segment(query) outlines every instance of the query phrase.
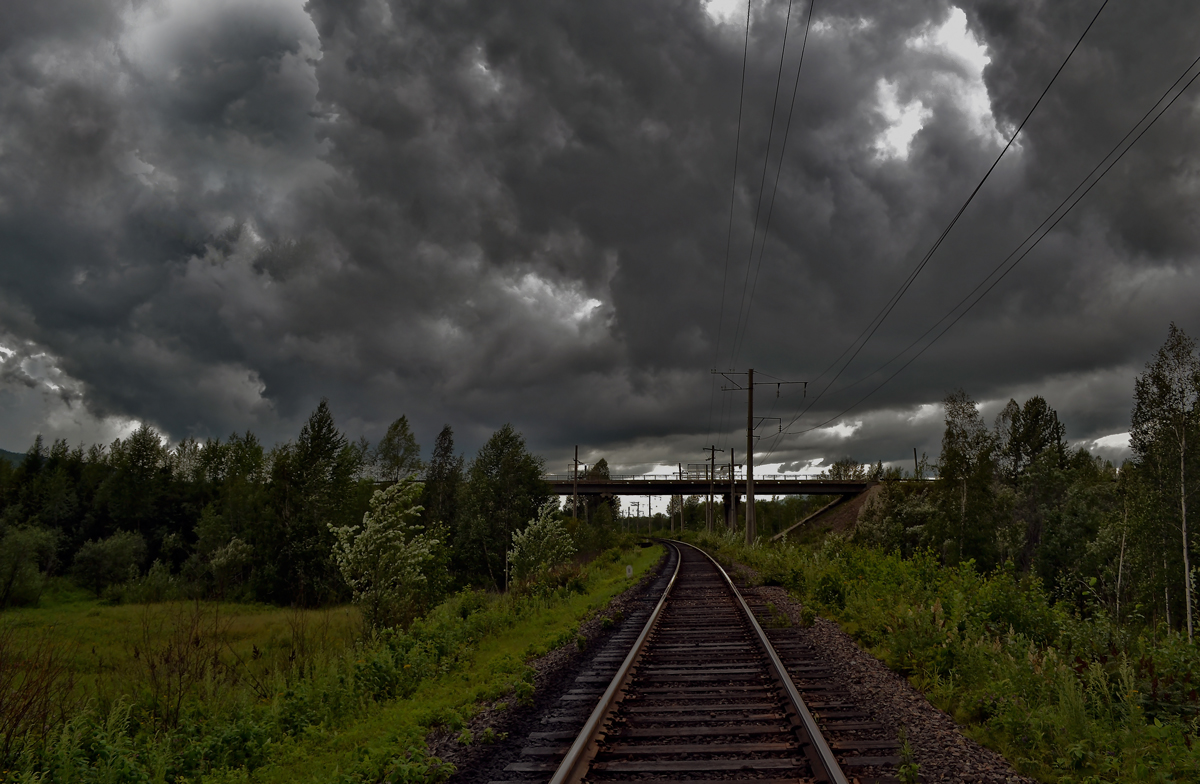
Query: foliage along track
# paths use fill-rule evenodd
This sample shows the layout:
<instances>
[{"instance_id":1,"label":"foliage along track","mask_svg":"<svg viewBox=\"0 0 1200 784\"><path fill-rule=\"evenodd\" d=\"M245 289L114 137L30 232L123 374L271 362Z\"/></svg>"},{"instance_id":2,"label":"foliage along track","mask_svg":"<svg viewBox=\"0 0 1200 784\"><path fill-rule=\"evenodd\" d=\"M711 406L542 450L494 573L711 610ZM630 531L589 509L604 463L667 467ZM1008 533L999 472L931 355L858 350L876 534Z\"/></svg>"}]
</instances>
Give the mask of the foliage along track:
<instances>
[{"instance_id":1,"label":"foliage along track","mask_svg":"<svg viewBox=\"0 0 1200 784\"><path fill-rule=\"evenodd\" d=\"M466 748L455 742L454 733L443 733L430 739L430 752L458 766L449 784L479 784L505 777L505 768L515 762L528 762L531 758L522 752L531 745L530 736L550 729L577 732L586 718L597 693L592 677L607 670L615 671L614 657L623 659L661 595L675 567L676 555L670 547L656 565L635 585L617 597L578 629L587 646L582 653L574 646L559 648L529 663L537 673L532 708L511 707L504 711L486 710L469 722L476 738L487 725L508 736L490 747L477 744Z\"/></svg>"},{"instance_id":2,"label":"foliage along track","mask_svg":"<svg viewBox=\"0 0 1200 784\"><path fill-rule=\"evenodd\" d=\"M598 782L751 780L776 782L847 781L844 767L860 782L894 781L899 743L890 730L870 717L811 655L810 647L780 629L763 630L726 576L712 560L695 548L678 544L679 573L646 632L629 622L619 642L615 638L576 679L576 683L541 720L543 728L528 735L519 760L505 764L502 775L488 780L518 783L588 781ZM659 581L664 589L675 564L670 564ZM639 634L645 640L628 652ZM814 718L822 722L823 736Z\"/></svg>"}]
</instances>

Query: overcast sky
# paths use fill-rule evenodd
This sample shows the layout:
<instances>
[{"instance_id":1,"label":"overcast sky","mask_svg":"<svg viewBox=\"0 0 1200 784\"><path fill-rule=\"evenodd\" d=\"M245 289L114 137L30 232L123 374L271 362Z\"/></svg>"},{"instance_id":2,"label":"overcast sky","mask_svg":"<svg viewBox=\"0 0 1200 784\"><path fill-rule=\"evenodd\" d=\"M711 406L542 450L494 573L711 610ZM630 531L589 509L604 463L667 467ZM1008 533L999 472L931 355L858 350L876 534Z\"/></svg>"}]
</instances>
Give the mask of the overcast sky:
<instances>
[{"instance_id":1,"label":"overcast sky","mask_svg":"<svg viewBox=\"0 0 1200 784\"><path fill-rule=\"evenodd\" d=\"M23 452L37 433L74 442L107 441L146 421L174 440L252 430L268 443L289 439L323 396L348 435L375 438L406 413L426 451L445 422L469 454L497 427L511 421L555 470L565 470L572 448L632 469L704 459L703 445L745 447L745 394L716 392L710 368L738 368L813 385L758 388L757 413L790 422L833 376L820 376L867 325L946 227L1088 24L1100 0L818 0L798 81L795 74L810 5L795 0L771 128L788 2L753 0L730 230L746 5L724 0L353 0L9 0L0 5L0 447ZM1112 0L984 188L904 298L829 391L781 437L777 421L763 422L760 461L796 468L849 455L864 461L911 461L913 447L936 456L942 428L939 400L959 386L981 403L989 422L1007 399L1041 394L1059 411L1071 439L1121 458L1135 376L1165 338L1170 321L1199 337L1198 86L1186 93L1047 239L938 343L848 415L814 431L878 384L878 374L850 388L922 334L1022 241L1197 56L1200 4L1178 0Z\"/></svg>"}]
</instances>

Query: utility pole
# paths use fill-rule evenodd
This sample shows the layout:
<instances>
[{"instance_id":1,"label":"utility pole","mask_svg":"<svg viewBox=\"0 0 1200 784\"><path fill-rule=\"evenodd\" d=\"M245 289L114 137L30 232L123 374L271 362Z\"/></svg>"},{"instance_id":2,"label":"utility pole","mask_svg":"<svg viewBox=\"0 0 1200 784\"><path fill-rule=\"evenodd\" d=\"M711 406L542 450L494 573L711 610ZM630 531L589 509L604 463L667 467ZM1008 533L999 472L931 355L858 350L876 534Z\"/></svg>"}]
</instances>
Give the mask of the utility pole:
<instances>
[{"instance_id":1,"label":"utility pole","mask_svg":"<svg viewBox=\"0 0 1200 784\"><path fill-rule=\"evenodd\" d=\"M680 525L680 533L682 533L684 529L684 497L681 492L678 496L678 509ZM684 477L684 472L682 467L682 463L678 463L680 481L683 481ZM672 524L672 533L674 533L674 528Z\"/></svg>"},{"instance_id":2,"label":"utility pole","mask_svg":"<svg viewBox=\"0 0 1200 784\"><path fill-rule=\"evenodd\" d=\"M715 453L719 451L724 453L724 450L716 449L715 444L702 451L710 451L709 466L709 477L710 483L708 497L708 503L706 511L706 517L707 531L710 535L713 531L713 513L715 478Z\"/></svg>"},{"instance_id":3,"label":"utility pole","mask_svg":"<svg viewBox=\"0 0 1200 784\"><path fill-rule=\"evenodd\" d=\"M737 505L735 459L734 455L735 451L731 446L730 453L730 496L731 502L729 507L726 511L727 515L727 528L736 530L736 517Z\"/></svg>"},{"instance_id":4,"label":"utility pole","mask_svg":"<svg viewBox=\"0 0 1200 784\"><path fill-rule=\"evenodd\" d=\"M748 409L747 418L746 479L747 499L746 522L746 542L748 546L752 546L754 542L756 533L755 528L753 474L753 431L754 371L751 367L747 372Z\"/></svg>"},{"instance_id":5,"label":"utility pole","mask_svg":"<svg viewBox=\"0 0 1200 784\"><path fill-rule=\"evenodd\" d=\"M753 467L753 444L755 424L753 413L754 389L755 385L776 385L778 397L781 385L802 384L806 392L807 382L791 381L754 382L754 369L750 368L746 371L722 371L712 370L712 374L720 374L734 385L721 391L737 391L744 390L748 392L747 427L746 487L747 493L746 532L746 545L753 545L756 535L754 504ZM745 388L741 386L729 376L747 376Z\"/></svg>"},{"instance_id":6,"label":"utility pole","mask_svg":"<svg viewBox=\"0 0 1200 784\"><path fill-rule=\"evenodd\" d=\"M574 459L573 498L573 518L577 520L578 498L578 475L579 471L578 448L578 444L575 447Z\"/></svg>"}]
</instances>

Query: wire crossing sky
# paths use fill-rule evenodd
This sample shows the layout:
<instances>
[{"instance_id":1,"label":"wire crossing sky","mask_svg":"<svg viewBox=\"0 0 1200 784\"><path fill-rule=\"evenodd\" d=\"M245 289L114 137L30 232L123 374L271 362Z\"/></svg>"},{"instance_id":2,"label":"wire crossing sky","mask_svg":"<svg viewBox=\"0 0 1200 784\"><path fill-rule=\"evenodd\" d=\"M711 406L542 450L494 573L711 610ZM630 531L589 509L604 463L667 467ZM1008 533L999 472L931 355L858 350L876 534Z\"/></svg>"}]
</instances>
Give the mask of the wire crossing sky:
<instances>
[{"instance_id":1,"label":"wire crossing sky","mask_svg":"<svg viewBox=\"0 0 1200 784\"><path fill-rule=\"evenodd\" d=\"M504 423L512 423L553 469L565 471L577 443L585 464L603 457L623 471L702 461L705 444L741 443L739 403L728 394L720 417L708 368L734 354L739 369L825 384L857 346L854 365L820 400L789 387L759 405L765 415L822 427L779 437L767 469L814 470L841 457L909 463L913 448L937 454L943 396L960 386L980 402L989 421L1008 399L1042 395L1057 409L1070 439L1116 459L1126 453L1133 378L1165 337L1169 322L1200 336L1195 93L1188 89L1097 182L1085 179L1194 59L1200 7L1176 0L1132 3L1080 0L1033 4L1010 0L849 0L845 2L646 0L484 2L281 0L12 0L0 9L0 449L24 451L38 433L76 443L106 442L148 422L174 441L252 431L268 444L292 438L323 396L346 434L375 440L403 413L426 450L446 422L468 454ZM994 161L1091 21L1095 22L967 209L928 258L930 247ZM966 298L1014 247L1021 263L982 299ZM918 264L923 266L867 343L855 342ZM958 302L972 309L949 332L927 332ZM1087 195L1064 215L1055 208L1083 181ZM882 386L878 383L927 345L920 359ZM877 386L846 418L834 417Z\"/></svg>"},{"instance_id":2,"label":"wire crossing sky","mask_svg":"<svg viewBox=\"0 0 1200 784\"><path fill-rule=\"evenodd\" d=\"M931 246L893 294L850 346L829 366L820 374L819 378L826 375L837 366L846 353L850 353L849 357L796 416L788 424L789 430L803 414L817 404L827 391L849 367L857 356L876 333L930 261L1006 154L1013 146L1021 132L1082 43L1100 15L1108 4L1108 0L1102 0L1094 16L1026 114L975 187ZM822 424L828 424L853 409L849 408Z\"/></svg>"}]
</instances>

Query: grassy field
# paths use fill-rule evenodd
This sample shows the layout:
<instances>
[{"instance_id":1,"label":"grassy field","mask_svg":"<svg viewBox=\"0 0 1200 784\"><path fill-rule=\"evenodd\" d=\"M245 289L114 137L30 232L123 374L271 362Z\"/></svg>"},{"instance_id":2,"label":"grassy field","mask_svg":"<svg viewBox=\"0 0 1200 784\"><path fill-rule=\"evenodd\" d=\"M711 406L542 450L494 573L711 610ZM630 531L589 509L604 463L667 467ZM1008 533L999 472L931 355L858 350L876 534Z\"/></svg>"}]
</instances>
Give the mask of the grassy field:
<instances>
[{"instance_id":1,"label":"grassy field","mask_svg":"<svg viewBox=\"0 0 1200 784\"><path fill-rule=\"evenodd\" d=\"M7 752L8 769L0 771L0 781L396 782L441 780L448 772L423 756L423 736L436 725L459 731L482 703L513 702L530 697L532 677L526 661L560 645L575 644L577 624L641 577L663 553L656 546L612 551L587 565L587 579L571 587L520 596L468 593L453 596L408 630L368 642L360 639L361 623L354 607L302 611L263 606L182 602L112 607L68 588L50 593L42 607L9 611L0 616L0 644L27 664L52 658L71 685L56 697L68 720L43 742ZM625 577L626 565L634 566L634 578Z\"/></svg>"},{"instance_id":2,"label":"grassy field","mask_svg":"<svg viewBox=\"0 0 1200 784\"><path fill-rule=\"evenodd\" d=\"M574 630L584 616L603 607L614 597L635 583L663 555L661 546L633 550L627 559L595 567L588 592L531 614L512 627L479 641L468 667L423 683L411 697L383 705L344 729L308 733L303 739L291 738L272 762L255 773L254 781L287 783L335 781L340 774L376 781L376 775L390 760L420 740L432 724L445 724L457 731L459 722L474 716L474 707L483 702L514 699L508 685L527 674L524 662L562 644L574 644ZM634 579L625 578L625 565L634 566ZM232 777L220 781L251 780Z\"/></svg>"},{"instance_id":3,"label":"grassy field","mask_svg":"<svg viewBox=\"0 0 1200 784\"><path fill-rule=\"evenodd\" d=\"M160 649L182 630L198 630L207 645L235 661L254 662L255 675L260 677L275 668L286 667L301 656L347 649L362 634L358 610L350 605L318 610L283 608L266 605L202 602L166 602L153 604L109 605L80 589L60 585L38 608L11 608L0 615L0 625L12 630L14 640L24 648L49 643L74 677L80 696L103 699L138 693L148 652Z\"/></svg>"}]
</instances>

